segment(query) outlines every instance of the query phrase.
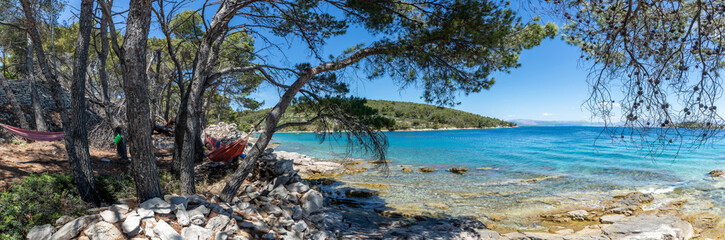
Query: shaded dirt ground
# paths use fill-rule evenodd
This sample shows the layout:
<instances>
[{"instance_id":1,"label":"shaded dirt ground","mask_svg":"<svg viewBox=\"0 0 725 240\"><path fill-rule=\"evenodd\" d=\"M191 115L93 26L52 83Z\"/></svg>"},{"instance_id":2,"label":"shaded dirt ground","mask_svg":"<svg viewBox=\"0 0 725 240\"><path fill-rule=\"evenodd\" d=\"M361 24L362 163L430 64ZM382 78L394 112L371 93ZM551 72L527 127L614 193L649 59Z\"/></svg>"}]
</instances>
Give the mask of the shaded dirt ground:
<instances>
[{"instance_id":1,"label":"shaded dirt ground","mask_svg":"<svg viewBox=\"0 0 725 240\"><path fill-rule=\"evenodd\" d=\"M70 174L70 169L65 152L65 147L62 141L57 141L53 142L0 143L0 188L6 184L23 177L33 174L38 174L46 172L51 173L63 173ZM117 174L127 170L130 162L121 161L116 155L114 150L110 149L95 149L91 148L90 151L92 165L95 175L105 176ZM159 168L164 169L170 168L172 149L156 150L157 161ZM112 160L109 162L104 162L100 160L106 158Z\"/></svg>"}]
</instances>

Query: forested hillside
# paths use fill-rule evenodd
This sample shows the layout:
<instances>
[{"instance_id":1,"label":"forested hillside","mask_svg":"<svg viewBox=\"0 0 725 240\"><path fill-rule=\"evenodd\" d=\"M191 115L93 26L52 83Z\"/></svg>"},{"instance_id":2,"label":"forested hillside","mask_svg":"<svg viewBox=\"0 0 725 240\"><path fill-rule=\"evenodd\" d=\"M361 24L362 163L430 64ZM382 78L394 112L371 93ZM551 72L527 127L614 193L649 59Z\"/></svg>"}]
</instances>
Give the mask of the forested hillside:
<instances>
[{"instance_id":1,"label":"forested hillside","mask_svg":"<svg viewBox=\"0 0 725 240\"><path fill-rule=\"evenodd\" d=\"M381 116L394 120L394 126L391 130L439 129L446 128L481 128L504 127L516 127L515 123L509 122L494 118L482 116L475 114L453 109L431 105L407 102L403 102L380 100L367 100L366 106L376 109ZM256 111L245 111L238 113L239 117L239 126L246 129L251 125L262 119L269 109L263 109ZM306 121L305 114L295 113L295 111L288 111L282 118L281 123ZM292 127L284 129L286 131L312 131L317 130L317 124L311 124L306 126Z\"/></svg>"}]
</instances>

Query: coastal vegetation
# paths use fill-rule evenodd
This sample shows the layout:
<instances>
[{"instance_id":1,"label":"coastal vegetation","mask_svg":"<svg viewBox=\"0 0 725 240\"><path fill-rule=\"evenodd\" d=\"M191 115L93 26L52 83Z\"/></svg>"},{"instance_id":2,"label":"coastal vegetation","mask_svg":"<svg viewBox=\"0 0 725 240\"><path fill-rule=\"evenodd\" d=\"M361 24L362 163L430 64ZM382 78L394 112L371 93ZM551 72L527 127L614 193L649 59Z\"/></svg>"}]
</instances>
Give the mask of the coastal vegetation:
<instances>
[{"instance_id":1,"label":"coastal vegetation","mask_svg":"<svg viewBox=\"0 0 725 240\"><path fill-rule=\"evenodd\" d=\"M231 109L257 109L261 103L249 97L263 81L283 93L272 109L253 122L261 134L231 175L223 178L225 187L217 195L230 204L266 149L274 133L283 129L317 123L326 131L335 131L347 136L348 142L384 160L388 144L383 129L392 129L397 117L402 124L421 124L408 119L408 114L385 116L365 104L366 99L351 95L348 85L362 75L369 79L388 78L405 86L422 85L424 101L441 106L456 106L455 96L488 90L495 82L494 73L507 72L520 66L519 54L556 35L556 25L535 19L521 19L506 2L483 0L406 2L392 1L223 1L192 4L186 1L130 1L126 7L110 1L82 0L79 5L70 7L59 1L0 0L0 45L2 65L0 81L12 113L3 116L3 123L21 127L10 132L36 140L48 140L49 133L28 131L62 131L52 134L52 140L62 140L74 186L62 191L76 191L78 197L92 206L110 205L113 201L105 198L90 153L91 145L108 148L115 144L117 159L130 162L128 174L136 200L140 203L169 194L163 186L154 145L159 140L151 135L158 132L173 138L170 171L182 195L196 194L195 165L206 157L200 131L215 117L218 121L231 115ZM345 35L352 29L377 37L373 41L351 43L341 51L321 53L334 37ZM447 109L429 112L440 126L484 126L487 122L446 122ZM280 122L289 107L292 113L310 113L309 118L299 122ZM308 51L307 59L287 59L287 50L301 46ZM27 87L32 94L27 101L18 100L11 85ZM78 10L71 22L59 23L58 16L69 9ZM24 112L33 109L32 121Z\"/></svg>"},{"instance_id":2,"label":"coastal vegetation","mask_svg":"<svg viewBox=\"0 0 725 240\"><path fill-rule=\"evenodd\" d=\"M173 205L174 219L188 218L186 204L191 201L207 210L196 219L207 225L208 214L218 219L235 214L231 206L266 218L239 219L240 225L255 233L247 239L273 239L283 237L277 226L292 234L321 233L323 238L335 231L321 228L327 223L340 223L341 210L322 217L326 198L294 172L292 161L282 159L269 146L275 132L309 130L342 135L349 147L376 157L372 164L387 166L388 139L383 130L512 127L516 124L446 108L458 105L457 97L489 90L497 82L493 76L519 68L522 53L558 35L558 25L521 13L507 0L428 0L424 1L362 0L223 0L219 1L135 0L114 5L114 0L81 0L69 4L63 1L0 0L0 86L2 94L3 139L15 134L35 141L61 141L63 147L32 156L41 159L61 156L67 164L60 175L28 175L24 166L4 167L16 181L3 186L0 197L0 239L22 238L33 225L44 225L52 234L54 220L62 215L73 217L87 214L90 209L117 204L120 198L131 198L134 214L136 227L123 233L131 238L140 232L140 214L145 211L166 216L171 211L166 195L196 196L202 184L213 188L208 198L183 197L184 204ZM620 116L624 126L604 133L656 149L650 153L663 153L662 145L682 146L680 138L670 138L679 127L696 128L696 145L714 139L725 122L715 106L721 95L724 47L721 33L725 27L725 6L718 0L656 1L540 1L547 11L563 22L563 40L582 49L582 59L592 64L587 109L607 123ZM355 95L349 86L360 81L382 79L404 87L421 87L424 104L370 100ZM202 133L208 124L226 121L239 123L244 130L259 132L254 140L236 133L233 145L205 144ZM269 109L257 110L265 103L253 97L260 86L270 87L279 94ZM457 226L478 234L481 223L435 221L428 221L429 226L444 226L443 233ZM561 174L514 181L529 184L567 178ZM114 159L92 157L93 149L114 149ZM300 157L313 174L321 168L312 158ZM2 154L13 155L23 141L14 140ZM362 190L350 190L353 196L373 198L379 194ZM113 161L114 173L102 177L96 173ZM346 167L341 174L367 172L371 168ZM230 157L211 163L211 154L220 150ZM151 234L179 234L167 224L166 230L151 229ZM416 169L434 176L441 172L427 166ZM342 42L338 39L365 35L360 41ZM468 168L453 168L452 172L468 174ZM63 22L57 18L62 12L72 17ZM622 94L612 93L613 86L625 88ZM387 219L384 225L401 226ZM286 216L295 209L297 218Z\"/></svg>"},{"instance_id":3,"label":"coastal vegetation","mask_svg":"<svg viewBox=\"0 0 725 240\"><path fill-rule=\"evenodd\" d=\"M377 115L392 120L387 126L381 126L381 128L392 131L401 130L442 129L488 128L509 127L516 127L515 123L505 121L493 118L444 107L418 103L381 100L365 100L364 105L375 110ZM239 113L238 124L245 130L261 117L265 115L270 109L264 109L253 111L250 110ZM300 122L310 118L313 112L300 109L297 105L292 105L289 112L282 116L280 123L296 122ZM286 128L280 131L314 131L323 129L318 122L303 126L297 126Z\"/></svg>"}]
</instances>

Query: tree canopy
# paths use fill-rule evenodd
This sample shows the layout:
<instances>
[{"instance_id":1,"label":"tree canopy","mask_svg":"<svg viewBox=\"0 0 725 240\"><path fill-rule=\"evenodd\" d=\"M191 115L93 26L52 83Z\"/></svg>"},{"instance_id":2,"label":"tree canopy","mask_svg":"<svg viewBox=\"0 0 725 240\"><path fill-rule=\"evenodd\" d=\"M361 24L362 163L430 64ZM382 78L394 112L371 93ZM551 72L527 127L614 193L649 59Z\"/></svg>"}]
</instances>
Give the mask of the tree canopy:
<instances>
[{"instance_id":1,"label":"tree canopy","mask_svg":"<svg viewBox=\"0 0 725 240\"><path fill-rule=\"evenodd\" d=\"M222 197L230 201L275 132L286 127L313 124L347 136L350 140L383 160L387 144L384 134L380 130L394 127L393 116L366 105L366 100L350 93L350 84L361 79L391 79L404 87L422 87L424 101L441 106L457 105L456 97L489 89L496 81L491 75L497 72L507 72L520 66L519 57L523 50L538 46L543 39L555 37L558 28L552 23L542 24L538 18L524 20L513 11L506 0L432 0L417 2L382 0L267 1L249 0L228 0L191 4L187 1L131 1L128 7L114 6L111 0L83 1L81 22L49 28L57 23L44 18L46 9L29 0L0 2L11 6L8 11L25 12L25 18L1 18L4 33L11 27L27 30L38 49L37 59L45 79L54 85L60 103L70 87L74 114L87 108L89 116L100 116L106 119L101 135L123 135L128 141L138 197L144 199L162 196L157 177L152 176L156 168L150 132L155 128L174 134L175 144L172 164L174 173L181 181L182 194L194 194L194 161L203 158L201 131L208 122L240 119L241 110L255 110L263 104L250 96L263 82L279 90L280 100L252 126L261 130L260 138L229 180ZM354 30L372 36L369 42L352 42L341 52L325 52L331 40ZM0 42L4 48L15 48L11 57L22 63L21 53L31 45L19 34ZM69 140L82 143L88 136L78 129L83 123L74 120L73 124L62 124L65 131L76 131ZM430 111L429 120L457 126L459 122L451 121L440 111ZM301 115L298 122L279 122L291 104L294 113ZM290 48L304 48L306 55L302 58L288 58ZM476 122L480 126L490 123L469 116L461 117ZM17 69L13 74L18 78L28 75ZM80 144L76 152L83 153L88 147Z\"/></svg>"},{"instance_id":2,"label":"tree canopy","mask_svg":"<svg viewBox=\"0 0 725 240\"><path fill-rule=\"evenodd\" d=\"M719 131L724 119L718 114L715 102L722 97L721 72L724 65L725 42L721 33L725 30L725 2L717 0L661 1L648 2L623 0L591 1L556 1L545 4L557 16L563 17L567 24L563 29L563 39L581 48L582 58L591 64L589 79L591 95L585 106L596 116L611 124L622 120L624 128L608 128L610 135L655 147L652 153L659 153L666 145L674 143L678 146L689 140L697 146L711 140ZM679 126L693 126L692 122L701 127L696 131L680 131Z\"/></svg>"}]
</instances>

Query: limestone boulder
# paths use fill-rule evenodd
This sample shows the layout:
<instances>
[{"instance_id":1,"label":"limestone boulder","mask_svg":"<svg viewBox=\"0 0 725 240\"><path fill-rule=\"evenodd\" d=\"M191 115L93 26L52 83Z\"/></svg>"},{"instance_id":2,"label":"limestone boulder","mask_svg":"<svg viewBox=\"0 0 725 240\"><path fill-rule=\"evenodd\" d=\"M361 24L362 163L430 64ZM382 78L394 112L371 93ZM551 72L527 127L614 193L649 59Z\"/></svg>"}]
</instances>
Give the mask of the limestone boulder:
<instances>
[{"instance_id":1,"label":"limestone boulder","mask_svg":"<svg viewBox=\"0 0 725 240\"><path fill-rule=\"evenodd\" d=\"M693 228L690 223L683 221L677 217L672 215L657 216L647 215L641 215L628 218L622 221L616 222L602 229L606 235L613 239L650 240L684 240L689 239L693 236L694 232Z\"/></svg>"},{"instance_id":2,"label":"limestone boulder","mask_svg":"<svg viewBox=\"0 0 725 240\"><path fill-rule=\"evenodd\" d=\"M116 240L125 239L122 232L112 224L104 221L99 221L86 229L84 232L86 236L87 236L92 240Z\"/></svg>"},{"instance_id":3,"label":"limestone boulder","mask_svg":"<svg viewBox=\"0 0 725 240\"><path fill-rule=\"evenodd\" d=\"M41 225L35 226L29 231L26 237L27 240L47 240L51 239L51 237L55 229L52 225L48 224L44 224L46 225Z\"/></svg>"},{"instance_id":4,"label":"limestone boulder","mask_svg":"<svg viewBox=\"0 0 725 240\"><path fill-rule=\"evenodd\" d=\"M87 216L80 217L71 221L67 223L52 235L51 240L68 240L74 238L85 228L93 221L97 219L97 215L89 215Z\"/></svg>"},{"instance_id":5,"label":"limestone boulder","mask_svg":"<svg viewBox=\"0 0 725 240\"><path fill-rule=\"evenodd\" d=\"M167 202L160 198L152 198L140 204L139 207L142 208L150 210L158 214L167 214L171 213L173 209L171 204Z\"/></svg>"}]
</instances>

